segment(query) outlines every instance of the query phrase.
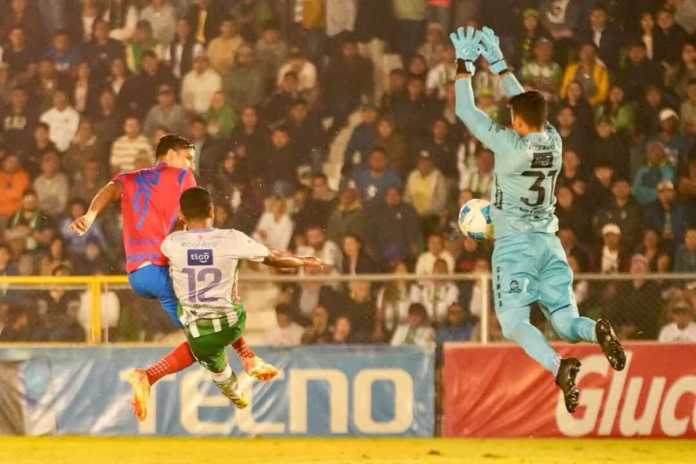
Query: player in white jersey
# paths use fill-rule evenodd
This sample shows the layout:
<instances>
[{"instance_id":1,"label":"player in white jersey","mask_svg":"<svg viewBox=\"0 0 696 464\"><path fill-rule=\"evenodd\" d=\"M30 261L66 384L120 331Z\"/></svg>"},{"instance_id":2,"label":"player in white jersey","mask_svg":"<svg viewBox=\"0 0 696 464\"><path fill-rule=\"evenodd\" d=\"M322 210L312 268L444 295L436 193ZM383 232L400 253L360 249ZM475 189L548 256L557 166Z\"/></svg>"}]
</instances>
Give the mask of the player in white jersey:
<instances>
[{"instance_id":1,"label":"player in white jersey","mask_svg":"<svg viewBox=\"0 0 696 464\"><path fill-rule=\"evenodd\" d=\"M238 285L239 266L243 260L260 262L270 266L283 268L322 267L321 261L314 257L301 257L270 249L237 230L213 228L213 206L209 192L198 186L185 191L180 197L180 212L187 229L172 233L163 242L161 248L170 263L170 271L176 296L179 302L178 317L183 326L194 356L211 373L214 384L239 408L247 407L249 401L239 390L236 375L228 364L226 351L228 346L236 341L244 332L246 313L239 296Z\"/></svg>"}]
</instances>

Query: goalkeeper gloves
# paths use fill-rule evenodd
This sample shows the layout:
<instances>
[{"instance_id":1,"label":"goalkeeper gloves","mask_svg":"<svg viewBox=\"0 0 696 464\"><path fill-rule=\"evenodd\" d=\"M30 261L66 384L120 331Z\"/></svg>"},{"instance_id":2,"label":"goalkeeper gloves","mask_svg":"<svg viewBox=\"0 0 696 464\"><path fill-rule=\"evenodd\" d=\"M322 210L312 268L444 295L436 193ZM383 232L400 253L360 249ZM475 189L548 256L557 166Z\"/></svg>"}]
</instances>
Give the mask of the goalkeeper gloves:
<instances>
[{"instance_id":1,"label":"goalkeeper gloves","mask_svg":"<svg viewBox=\"0 0 696 464\"><path fill-rule=\"evenodd\" d=\"M463 64L465 72L474 75L476 67L474 63L478 58L482 52L482 48L480 42L481 33L474 28L470 26L465 29L460 26L457 31L450 34L450 39L455 50L458 63Z\"/></svg>"},{"instance_id":2,"label":"goalkeeper gloves","mask_svg":"<svg viewBox=\"0 0 696 464\"><path fill-rule=\"evenodd\" d=\"M492 28L484 27L480 34L480 38L482 49L482 53L487 62L489 63L491 71L497 74L507 71L508 67L503 55L500 45L500 41L493 30Z\"/></svg>"}]
</instances>

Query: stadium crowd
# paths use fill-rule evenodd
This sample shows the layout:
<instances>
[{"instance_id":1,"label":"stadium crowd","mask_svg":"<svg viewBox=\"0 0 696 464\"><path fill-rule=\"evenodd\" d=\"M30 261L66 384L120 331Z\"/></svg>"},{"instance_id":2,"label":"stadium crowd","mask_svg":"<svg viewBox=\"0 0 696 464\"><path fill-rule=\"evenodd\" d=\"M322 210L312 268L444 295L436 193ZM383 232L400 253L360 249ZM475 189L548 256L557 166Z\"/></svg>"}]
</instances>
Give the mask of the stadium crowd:
<instances>
[{"instance_id":1,"label":"stadium crowd","mask_svg":"<svg viewBox=\"0 0 696 464\"><path fill-rule=\"evenodd\" d=\"M470 198L489 198L494 168L493 153L470 136L454 114L454 53L447 36L455 25L490 25L501 35L503 47L523 85L543 91L549 101L551 120L564 139L564 165L556 180L559 234L574 271L605 273L696 272L696 38L696 1L690 0L108 0L1 0L0 47L0 275L89 275L125 273L118 213L114 207L82 238L68 232L70 220L80 216L97 190L117 172L151 165L157 139L170 131L190 137L195 144L197 182L211 189L216 201L216 226L238 228L271 247L315 254L331 265L332 274L411 272L423 275L490 271L490 245L461 237L456 226L457 209ZM356 280L347 285L285 285L266 339L270 345L361 342L434 346L436 342L476 339L484 301L478 282L423 281L374 285ZM607 314L625 338L696 341L696 286L637 278L624 282L576 281L576 296L583 314ZM84 340L89 317L89 297L71 289L35 292L4 289L0 307L0 340ZM112 291L104 293L105 324L119 340L153 339L168 325L161 314ZM481 62L473 80L478 106L503 125L508 115L499 79ZM501 337L492 321L491 338Z\"/></svg>"}]
</instances>

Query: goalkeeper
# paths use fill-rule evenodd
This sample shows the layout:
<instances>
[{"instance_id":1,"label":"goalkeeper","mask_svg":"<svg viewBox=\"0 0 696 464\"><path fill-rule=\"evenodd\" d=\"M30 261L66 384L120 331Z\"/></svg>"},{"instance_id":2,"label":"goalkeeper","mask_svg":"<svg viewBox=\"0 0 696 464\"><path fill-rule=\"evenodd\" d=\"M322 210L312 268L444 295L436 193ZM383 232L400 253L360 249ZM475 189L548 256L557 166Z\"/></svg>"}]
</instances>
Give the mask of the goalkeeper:
<instances>
[{"instance_id":1,"label":"goalkeeper","mask_svg":"<svg viewBox=\"0 0 696 464\"><path fill-rule=\"evenodd\" d=\"M580 396L575 382L581 363L575 358L563 359L547 342L541 332L530 323L530 304L538 303L560 337L570 342L586 341L599 343L612 368L622 370L625 365L625 354L608 321L601 319L597 322L579 315L572 287L573 275L557 235L558 221L555 215L555 184L561 169L562 155L561 137L547 119L547 105L541 93L533 90L525 91L508 68L494 31L488 27L479 32L472 27L460 28L449 36L457 55L456 114L478 140L495 153L495 177L492 193L491 217L494 228L495 247L492 259L495 308L504 336L521 346L525 352L553 375L563 392L567 411L574 412ZM471 78L475 71L475 63L481 54L488 61L491 71L499 75L510 104L512 128L499 126L475 106Z\"/></svg>"}]
</instances>

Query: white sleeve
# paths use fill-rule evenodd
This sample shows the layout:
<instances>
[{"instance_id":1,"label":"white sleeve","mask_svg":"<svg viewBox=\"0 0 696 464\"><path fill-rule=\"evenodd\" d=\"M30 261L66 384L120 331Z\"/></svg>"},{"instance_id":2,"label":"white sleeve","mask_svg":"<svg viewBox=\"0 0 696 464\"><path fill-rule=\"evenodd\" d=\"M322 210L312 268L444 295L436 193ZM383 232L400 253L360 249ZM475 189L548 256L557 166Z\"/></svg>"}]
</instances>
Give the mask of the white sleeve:
<instances>
[{"instance_id":1,"label":"white sleeve","mask_svg":"<svg viewBox=\"0 0 696 464\"><path fill-rule=\"evenodd\" d=\"M257 262L261 262L270 255L270 251L268 247L258 242L242 232L234 230L232 230L229 239L229 246L228 250L232 256L238 259L243 259Z\"/></svg>"},{"instance_id":2,"label":"white sleeve","mask_svg":"<svg viewBox=\"0 0 696 464\"><path fill-rule=\"evenodd\" d=\"M172 240L172 236L170 235L165 238L160 247L161 251L165 257L167 257L171 262Z\"/></svg>"}]
</instances>

